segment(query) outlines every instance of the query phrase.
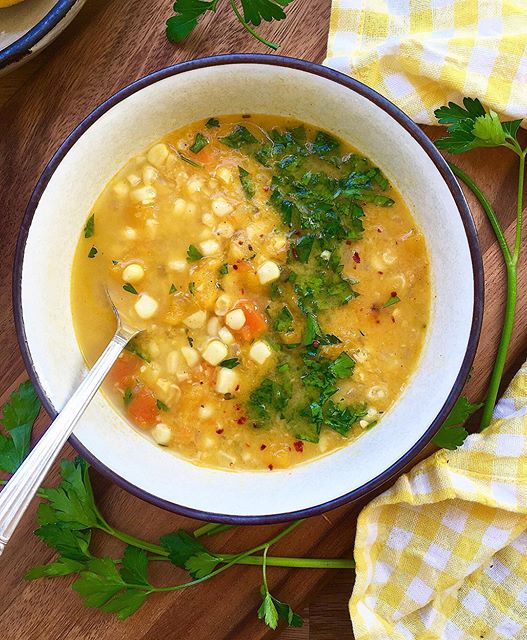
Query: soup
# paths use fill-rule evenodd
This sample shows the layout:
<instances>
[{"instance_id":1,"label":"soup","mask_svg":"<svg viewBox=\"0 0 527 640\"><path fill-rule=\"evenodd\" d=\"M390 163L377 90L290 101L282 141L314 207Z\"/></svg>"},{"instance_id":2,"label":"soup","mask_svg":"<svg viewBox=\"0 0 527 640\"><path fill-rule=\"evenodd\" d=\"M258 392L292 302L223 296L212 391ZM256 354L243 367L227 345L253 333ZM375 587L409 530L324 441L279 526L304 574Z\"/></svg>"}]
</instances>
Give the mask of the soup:
<instances>
[{"instance_id":1,"label":"soup","mask_svg":"<svg viewBox=\"0 0 527 640\"><path fill-rule=\"evenodd\" d=\"M103 387L110 400L135 426L149 433L156 443L169 448L196 464L229 469L271 470L285 468L343 447L374 426L402 392L415 368L425 337L430 305L429 265L425 241L403 200L377 167L340 139L305 124L273 116L243 115L208 119L174 131L128 162L108 184L91 210L75 255L72 280L72 312L80 348L91 366L115 331L115 320L104 291L108 282L123 293L119 311L130 320L148 325L118 359Z\"/></svg>"}]
</instances>

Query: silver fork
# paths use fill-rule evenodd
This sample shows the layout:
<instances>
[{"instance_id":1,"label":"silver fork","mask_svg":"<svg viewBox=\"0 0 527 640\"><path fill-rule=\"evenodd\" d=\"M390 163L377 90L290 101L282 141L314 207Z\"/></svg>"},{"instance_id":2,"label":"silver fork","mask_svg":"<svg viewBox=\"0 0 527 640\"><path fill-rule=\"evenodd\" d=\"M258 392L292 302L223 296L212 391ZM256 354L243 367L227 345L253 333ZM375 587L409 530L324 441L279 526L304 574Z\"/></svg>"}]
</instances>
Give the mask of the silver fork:
<instances>
[{"instance_id":1,"label":"silver fork","mask_svg":"<svg viewBox=\"0 0 527 640\"><path fill-rule=\"evenodd\" d=\"M130 340L143 330L132 326L123 321L109 293L107 292L117 320L117 329L113 337L99 358L55 419L4 488L0 493L0 555L4 550L21 518L69 436L119 355Z\"/></svg>"}]
</instances>

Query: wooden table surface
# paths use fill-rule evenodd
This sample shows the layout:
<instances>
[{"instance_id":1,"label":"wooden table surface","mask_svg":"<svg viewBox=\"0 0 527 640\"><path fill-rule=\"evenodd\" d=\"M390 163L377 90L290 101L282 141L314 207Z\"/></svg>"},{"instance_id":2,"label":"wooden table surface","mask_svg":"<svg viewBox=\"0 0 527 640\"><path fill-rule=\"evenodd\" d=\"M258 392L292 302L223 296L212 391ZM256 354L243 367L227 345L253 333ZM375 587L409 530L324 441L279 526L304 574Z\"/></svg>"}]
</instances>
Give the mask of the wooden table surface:
<instances>
[{"instance_id":1,"label":"wooden table surface","mask_svg":"<svg viewBox=\"0 0 527 640\"><path fill-rule=\"evenodd\" d=\"M75 21L40 57L0 80L0 192L2 208L0 243L0 403L27 376L17 346L11 310L11 272L16 236L28 198L42 169L60 142L96 105L129 82L166 65L200 56L233 52L265 52L265 48L244 32L226 8L215 16L208 16L184 46L171 46L164 38L163 25L170 12L171 0L89 0ZM353 572L274 569L269 570L272 594L291 603L307 619L303 629L269 631L255 618L260 580L259 569L250 567L235 568L194 589L153 597L135 616L121 623L105 614L84 609L78 596L68 589L71 578L25 583L22 576L28 567L51 560L53 553L31 534L35 526L35 505L30 509L0 563L0 634L7 640L121 640L186 640L240 640L278 637L293 640L345 640L353 637L346 607L353 582ZM490 228L473 198L468 196L479 230L486 275L486 303L483 333L467 392L474 401L483 395L497 345L504 302L504 274L500 255ZM290 6L286 22L264 26L261 33L282 43L280 54L321 62L325 56L330 0L296 1ZM180 526L195 527L197 522L170 514L132 497L100 475L93 473L96 496L110 522L134 534L151 540ZM351 505L310 520L274 549L277 554L337 557L351 555L356 517L362 505ZM498 208L510 239L514 222L515 165L513 156L505 151L477 151L457 160L478 181ZM527 341L527 297L520 294L516 325L507 371L507 380L524 359ZM217 536L217 548L231 551L245 548L268 537L271 527L245 527ZM156 580L168 584L180 578L171 567L156 568ZM118 548L96 536L95 552L118 553ZM525 255L520 267L521 291L527 291ZM40 434L50 419L41 414L36 431ZM56 481L57 473L53 470L46 484ZM429 126L426 130L432 137L438 132ZM74 454L69 445L63 455Z\"/></svg>"}]
</instances>

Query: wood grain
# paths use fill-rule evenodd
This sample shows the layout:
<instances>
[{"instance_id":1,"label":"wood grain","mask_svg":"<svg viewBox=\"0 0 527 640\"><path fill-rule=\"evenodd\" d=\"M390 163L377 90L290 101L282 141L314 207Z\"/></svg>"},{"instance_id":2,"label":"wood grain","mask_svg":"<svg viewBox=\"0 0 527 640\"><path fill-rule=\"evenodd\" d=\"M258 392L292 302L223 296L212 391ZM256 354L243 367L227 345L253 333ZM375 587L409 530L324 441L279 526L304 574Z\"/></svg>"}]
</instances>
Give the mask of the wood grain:
<instances>
[{"instance_id":1,"label":"wood grain","mask_svg":"<svg viewBox=\"0 0 527 640\"><path fill-rule=\"evenodd\" d=\"M183 47L174 47L164 40L163 25L171 10L169 0L89 0L71 27L30 65L0 80L0 189L3 199L0 241L0 352L3 356L0 371L0 403L16 385L26 377L16 341L12 317L10 280L15 242L23 212L37 178L59 143L96 105L123 86L149 72L175 62L211 54L266 50L240 28L229 12L207 17ZM6 640L122 640L184 640L240 640L279 637L290 640L346 640L352 637L346 603L353 584L353 572L270 570L271 590L306 615L306 625L301 629L271 632L257 621L259 570L250 567L236 568L195 589L155 597L131 619L119 623L103 613L84 610L79 598L67 589L70 578L25 583L22 577L27 567L50 560L53 554L33 536L35 508L27 514L0 564L0 627ZM504 271L498 248L485 217L469 195L479 232L486 274L486 306L482 338L467 391L472 399L480 398L486 387L497 344L504 303ZM197 527L196 522L170 514L134 498L94 472L94 485L98 501L112 524L152 541L178 526ZM261 34L283 43L279 53L321 62L325 54L330 0L292 3L287 22L264 26ZM352 505L310 520L277 547L275 552L289 555L340 556L351 555L356 517L362 505ZM497 206L510 238L514 230L515 160L507 151L474 151L457 161L476 179ZM266 538L274 527L244 527L214 539L215 548L236 551ZM527 303L521 294L507 377L511 376L524 357L527 334ZM155 569L157 583L168 584L184 578L168 566ZM104 554L119 553L118 546L96 535L95 549ZM525 293L527 269L525 255L520 266L521 291ZM36 431L41 434L49 419L41 414ZM56 481L56 471L52 472L47 483ZM63 455L73 455L71 448L66 447ZM427 128L433 138L438 130Z\"/></svg>"}]
</instances>

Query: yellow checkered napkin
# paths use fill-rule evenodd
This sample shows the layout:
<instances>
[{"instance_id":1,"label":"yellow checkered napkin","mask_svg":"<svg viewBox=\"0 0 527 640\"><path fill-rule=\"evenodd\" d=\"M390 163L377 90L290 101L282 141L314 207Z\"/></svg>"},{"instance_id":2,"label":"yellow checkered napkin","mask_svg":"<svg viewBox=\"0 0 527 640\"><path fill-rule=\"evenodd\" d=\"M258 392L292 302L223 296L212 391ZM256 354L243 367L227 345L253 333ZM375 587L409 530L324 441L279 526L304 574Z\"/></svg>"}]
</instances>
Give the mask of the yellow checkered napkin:
<instances>
[{"instance_id":1,"label":"yellow checkered napkin","mask_svg":"<svg viewBox=\"0 0 527 640\"><path fill-rule=\"evenodd\" d=\"M435 124L433 110L451 100L458 102L465 96L477 97L487 106L512 119L525 117L527 112L527 0L333 0L327 58L325 64L356 78L390 99L418 123Z\"/></svg>"},{"instance_id":2,"label":"yellow checkered napkin","mask_svg":"<svg viewBox=\"0 0 527 640\"><path fill-rule=\"evenodd\" d=\"M453 452L441 450L400 478L392 488L371 502L361 513L358 521L355 555L357 566L356 582L350 602L350 612L357 640L439 639L444 640L506 640L527 638L527 362L518 373L496 408L492 425L483 433L469 436L461 448Z\"/></svg>"}]
</instances>

